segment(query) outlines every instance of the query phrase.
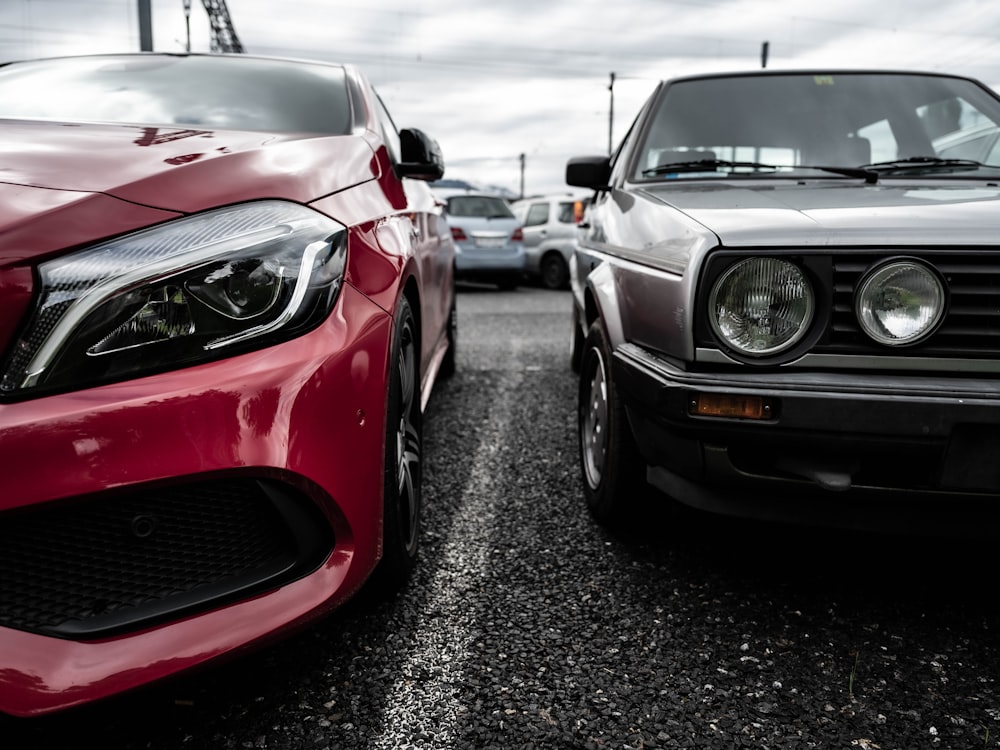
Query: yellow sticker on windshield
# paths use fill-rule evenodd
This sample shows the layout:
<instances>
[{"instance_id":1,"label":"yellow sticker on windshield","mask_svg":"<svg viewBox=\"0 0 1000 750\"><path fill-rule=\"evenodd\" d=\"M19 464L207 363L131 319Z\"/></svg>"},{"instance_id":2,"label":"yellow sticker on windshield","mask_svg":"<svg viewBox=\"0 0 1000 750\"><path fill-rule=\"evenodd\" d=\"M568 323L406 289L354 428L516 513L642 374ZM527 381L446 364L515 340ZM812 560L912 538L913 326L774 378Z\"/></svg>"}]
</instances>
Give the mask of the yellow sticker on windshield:
<instances>
[{"instance_id":1,"label":"yellow sticker on windshield","mask_svg":"<svg viewBox=\"0 0 1000 750\"><path fill-rule=\"evenodd\" d=\"M821 86L824 85L834 85L834 80L833 76L829 75L815 75L814 78L814 83Z\"/></svg>"}]
</instances>

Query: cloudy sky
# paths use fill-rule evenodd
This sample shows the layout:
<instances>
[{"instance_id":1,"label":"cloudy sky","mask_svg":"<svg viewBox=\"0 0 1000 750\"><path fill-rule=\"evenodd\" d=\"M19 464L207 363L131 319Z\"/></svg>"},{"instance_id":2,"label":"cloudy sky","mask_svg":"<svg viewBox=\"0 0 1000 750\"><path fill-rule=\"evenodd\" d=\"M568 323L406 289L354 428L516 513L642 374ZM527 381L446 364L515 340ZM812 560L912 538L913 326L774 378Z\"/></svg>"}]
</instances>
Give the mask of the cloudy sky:
<instances>
[{"instance_id":1,"label":"cloudy sky","mask_svg":"<svg viewBox=\"0 0 1000 750\"><path fill-rule=\"evenodd\" d=\"M994 0L841 0L822 4L809 0L413 0L226 0L230 18L246 53L314 58L360 65L379 90L400 127L420 127L441 142L449 177L460 177L528 193L567 191L562 175L569 156L605 153L623 134L657 80L683 73L761 68L765 41L768 68L861 67L914 68L971 75L1000 90L1000 2ZM0 61L34 56L139 50L138 0L0 0ZM210 29L202 0L190 0L190 33L185 23L184 0L151 0L154 49L158 51L210 50Z\"/></svg>"}]
</instances>

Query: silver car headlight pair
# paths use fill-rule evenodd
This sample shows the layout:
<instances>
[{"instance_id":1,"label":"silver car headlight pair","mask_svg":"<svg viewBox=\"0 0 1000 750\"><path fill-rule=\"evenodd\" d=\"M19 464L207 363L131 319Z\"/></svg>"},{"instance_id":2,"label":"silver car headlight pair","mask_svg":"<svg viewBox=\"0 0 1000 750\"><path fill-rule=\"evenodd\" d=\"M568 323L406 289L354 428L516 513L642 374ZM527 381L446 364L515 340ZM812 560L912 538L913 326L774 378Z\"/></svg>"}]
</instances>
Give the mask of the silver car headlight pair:
<instances>
[{"instance_id":1,"label":"silver car headlight pair","mask_svg":"<svg viewBox=\"0 0 1000 750\"><path fill-rule=\"evenodd\" d=\"M807 334L815 316L816 296L809 278L799 266L789 261L773 257L753 257L738 262L721 275L712 287L708 302L711 327L720 340L740 354L749 357L766 357L789 350ZM921 341L934 331L944 315L946 296L943 282L931 268L917 260L902 258L889 261L866 273L855 293L855 313L861 329L873 340L887 346L907 346Z\"/></svg>"},{"instance_id":2,"label":"silver car headlight pair","mask_svg":"<svg viewBox=\"0 0 1000 750\"><path fill-rule=\"evenodd\" d=\"M328 314L339 291L346 260L346 227L304 206L281 201L261 201L218 209L173 221L42 263L38 268L40 290L33 312L1 374L0 393L19 398L40 391L73 389L215 359L250 348L258 348L295 335L321 322Z\"/></svg>"}]
</instances>

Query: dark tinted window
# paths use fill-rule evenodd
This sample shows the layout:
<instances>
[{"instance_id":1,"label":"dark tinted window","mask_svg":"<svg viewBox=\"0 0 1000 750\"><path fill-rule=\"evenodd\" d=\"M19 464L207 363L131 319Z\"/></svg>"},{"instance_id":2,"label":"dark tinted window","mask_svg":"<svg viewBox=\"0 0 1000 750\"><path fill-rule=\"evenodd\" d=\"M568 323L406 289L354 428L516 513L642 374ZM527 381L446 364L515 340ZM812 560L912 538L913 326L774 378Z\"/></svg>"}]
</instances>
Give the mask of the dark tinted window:
<instances>
[{"instance_id":1,"label":"dark tinted window","mask_svg":"<svg viewBox=\"0 0 1000 750\"><path fill-rule=\"evenodd\" d=\"M562 202L558 204L558 221L562 223L574 223L576 220L576 202Z\"/></svg>"},{"instance_id":2,"label":"dark tinted window","mask_svg":"<svg viewBox=\"0 0 1000 750\"><path fill-rule=\"evenodd\" d=\"M377 115L383 131L383 136L393 161L398 162L401 160L401 146L400 137L395 125L381 97L376 97Z\"/></svg>"},{"instance_id":3,"label":"dark tinted window","mask_svg":"<svg viewBox=\"0 0 1000 750\"><path fill-rule=\"evenodd\" d=\"M549 208L547 203L533 203L529 209L524 224L526 226L544 225L548 220Z\"/></svg>"},{"instance_id":4,"label":"dark tinted window","mask_svg":"<svg viewBox=\"0 0 1000 750\"><path fill-rule=\"evenodd\" d=\"M15 63L0 67L0 117L10 118L108 122L156 125L182 125L191 127L333 134L349 134L351 127L351 109L343 67L265 60L247 57L151 56L135 55L61 59Z\"/></svg>"},{"instance_id":5,"label":"dark tinted window","mask_svg":"<svg viewBox=\"0 0 1000 750\"><path fill-rule=\"evenodd\" d=\"M447 199L447 213L453 216L464 217L509 218L515 218L506 201L499 197L475 195L460 195Z\"/></svg>"}]
</instances>

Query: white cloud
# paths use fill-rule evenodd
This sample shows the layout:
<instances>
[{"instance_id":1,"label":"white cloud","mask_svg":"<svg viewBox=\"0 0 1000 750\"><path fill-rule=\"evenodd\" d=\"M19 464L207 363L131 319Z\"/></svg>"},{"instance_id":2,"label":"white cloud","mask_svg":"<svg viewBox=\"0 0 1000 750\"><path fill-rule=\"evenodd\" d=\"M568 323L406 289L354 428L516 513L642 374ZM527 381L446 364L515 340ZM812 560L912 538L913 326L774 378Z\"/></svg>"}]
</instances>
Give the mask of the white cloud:
<instances>
[{"instance_id":1,"label":"white cloud","mask_svg":"<svg viewBox=\"0 0 1000 750\"><path fill-rule=\"evenodd\" d=\"M804 0L498 0L364 0L226 0L236 32L248 53L285 55L357 63L377 85L399 125L421 127L441 142L450 176L470 178L520 189L520 154L525 154L525 188L528 193L563 189L564 162L574 154L607 152L609 128L609 74L615 71L613 141L620 137L659 78L710 70L760 68L763 42L769 44L768 67L889 67L947 71L978 77L990 86L1000 84L1000 5L993 0L845 0L822 4ZM138 49L137 0L2 0L0 7L0 59L46 55ZM152 0L154 45L160 51L183 51L187 42L182 0ZM191 0L191 47L195 52L209 49L209 25L201 0Z\"/></svg>"}]
</instances>

